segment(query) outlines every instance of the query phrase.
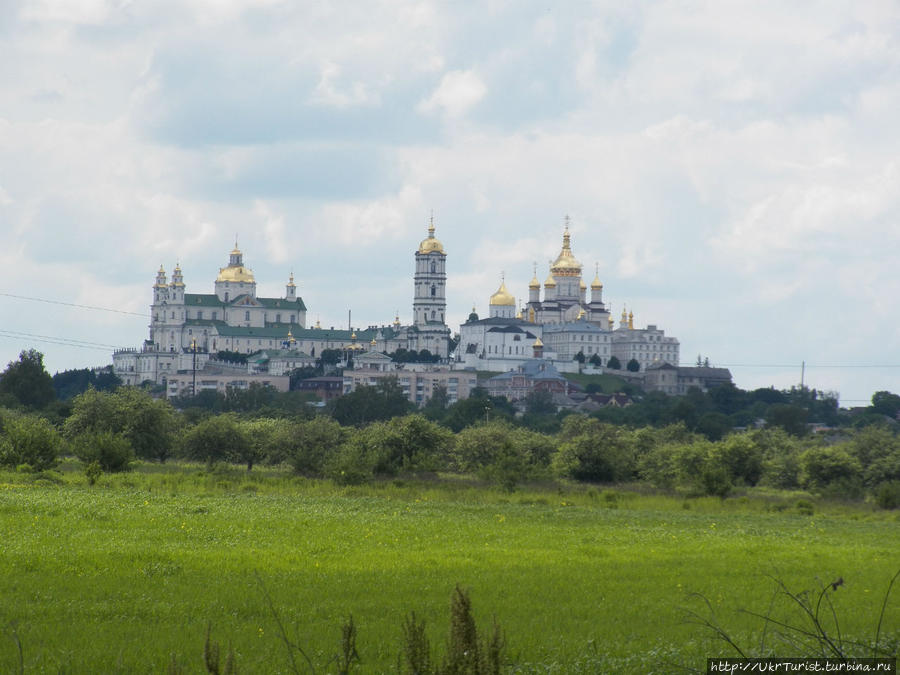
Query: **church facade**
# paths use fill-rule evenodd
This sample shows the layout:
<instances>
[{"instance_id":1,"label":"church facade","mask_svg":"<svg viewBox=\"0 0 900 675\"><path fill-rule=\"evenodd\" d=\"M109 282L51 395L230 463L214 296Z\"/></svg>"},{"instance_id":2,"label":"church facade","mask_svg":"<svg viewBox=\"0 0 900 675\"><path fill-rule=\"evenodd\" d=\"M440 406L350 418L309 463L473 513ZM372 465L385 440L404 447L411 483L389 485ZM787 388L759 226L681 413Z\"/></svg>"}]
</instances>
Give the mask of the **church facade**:
<instances>
[{"instance_id":1,"label":"church facade","mask_svg":"<svg viewBox=\"0 0 900 675\"><path fill-rule=\"evenodd\" d=\"M397 315L393 323L354 329L323 328L318 322L307 328L307 309L291 274L282 298L257 297L255 278L237 245L230 253L228 264L221 268L209 294L188 293L180 265L176 265L169 281L163 266L159 268L152 289L150 335L139 349L119 349L113 355L114 372L127 384L136 385L146 381L161 385L175 373L202 369L222 351L236 352L249 355L266 350L284 349L315 359L325 349L337 349L352 355L368 350L392 353L401 348L421 352L424 348L444 359L448 356L450 331L446 323L446 253L441 242L436 238L432 219L426 237L415 251L413 322L403 326Z\"/></svg>"}]
</instances>

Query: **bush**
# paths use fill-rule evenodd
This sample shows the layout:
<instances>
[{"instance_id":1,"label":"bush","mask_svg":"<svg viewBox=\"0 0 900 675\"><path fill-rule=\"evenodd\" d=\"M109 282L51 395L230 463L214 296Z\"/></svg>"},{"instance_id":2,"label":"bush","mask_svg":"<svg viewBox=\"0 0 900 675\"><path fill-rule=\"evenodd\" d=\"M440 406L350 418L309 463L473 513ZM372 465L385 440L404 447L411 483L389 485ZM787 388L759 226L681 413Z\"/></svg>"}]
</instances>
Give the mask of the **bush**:
<instances>
[{"instance_id":1,"label":"bush","mask_svg":"<svg viewBox=\"0 0 900 675\"><path fill-rule=\"evenodd\" d=\"M892 481L883 483L876 488L875 493L875 502L881 509L895 509L900 508L900 481Z\"/></svg>"},{"instance_id":2,"label":"bush","mask_svg":"<svg viewBox=\"0 0 900 675\"><path fill-rule=\"evenodd\" d=\"M182 454L187 458L206 462L211 465L219 461L244 461L245 454L250 451L250 444L246 433L233 416L228 414L223 414L203 420L184 434L181 445Z\"/></svg>"},{"instance_id":3,"label":"bush","mask_svg":"<svg viewBox=\"0 0 900 675\"><path fill-rule=\"evenodd\" d=\"M453 434L421 415L416 414L372 424L358 432L358 440L365 445L367 453L371 455L375 474L384 475L395 475L400 472L435 471L446 467L448 452L453 442Z\"/></svg>"},{"instance_id":4,"label":"bush","mask_svg":"<svg viewBox=\"0 0 900 675\"><path fill-rule=\"evenodd\" d=\"M595 419L579 415L571 415L564 420L560 436L561 441L554 462L555 470L559 475L581 481L614 482L631 478L636 470L635 445L632 435L620 427L602 423Z\"/></svg>"},{"instance_id":5,"label":"bush","mask_svg":"<svg viewBox=\"0 0 900 675\"><path fill-rule=\"evenodd\" d=\"M357 432L346 442L339 447L325 462L325 472L327 477L340 485L358 485L366 483L373 478L374 466L372 455L368 452L364 442Z\"/></svg>"},{"instance_id":6,"label":"bush","mask_svg":"<svg viewBox=\"0 0 900 675\"><path fill-rule=\"evenodd\" d=\"M103 471L109 473L128 471L131 463L134 459L134 452L129 440L122 435L106 431L104 432L88 432L81 434L72 440L73 453L86 465L96 462Z\"/></svg>"},{"instance_id":7,"label":"bush","mask_svg":"<svg viewBox=\"0 0 900 675\"><path fill-rule=\"evenodd\" d=\"M839 481L844 482L861 480L861 468L859 460L853 456L842 446L832 446L828 447L815 447L807 449L800 455L799 459L801 470L801 485L806 488L821 489Z\"/></svg>"},{"instance_id":8,"label":"bush","mask_svg":"<svg viewBox=\"0 0 900 675\"><path fill-rule=\"evenodd\" d=\"M54 429L45 419L28 416L4 418L4 434L0 441L0 465L15 467L26 465L33 471L42 471L56 467L62 440Z\"/></svg>"},{"instance_id":9,"label":"bush","mask_svg":"<svg viewBox=\"0 0 900 675\"><path fill-rule=\"evenodd\" d=\"M550 438L542 434L523 429L517 429L502 420L464 429L458 434L453 452L454 467L459 471L475 473L484 480L500 485L511 492L520 482L546 477L554 445Z\"/></svg>"}]
</instances>

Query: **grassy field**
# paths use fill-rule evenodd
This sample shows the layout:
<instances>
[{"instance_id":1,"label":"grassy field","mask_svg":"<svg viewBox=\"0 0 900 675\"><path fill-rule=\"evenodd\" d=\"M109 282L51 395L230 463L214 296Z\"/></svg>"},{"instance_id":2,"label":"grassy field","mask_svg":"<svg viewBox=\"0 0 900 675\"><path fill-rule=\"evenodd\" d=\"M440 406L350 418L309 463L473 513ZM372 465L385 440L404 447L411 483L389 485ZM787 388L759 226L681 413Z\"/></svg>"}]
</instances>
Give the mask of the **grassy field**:
<instances>
[{"instance_id":1,"label":"grassy field","mask_svg":"<svg viewBox=\"0 0 900 675\"><path fill-rule=\"evenodd\" d=\"M685 620L685 609L703 609L693 592L708 597L719 621L748 643L758 640L760 622L739 610L769 611L774 575L797 591L842 576L846 583L833 596L844 638L871 638L887 584L900 565L898 514L865 507L815 504L812 515L800 496L755 494L726 500L678 498L581 488L525 490L509 495L464 482L424 483L394 482L360 488L341 488L267 472L143 466L136 473L107 477L92 488L74 471L54 480L31 480L19 474L0 474L0 673L17 671L16 635L23 648L25 672L108 673L163 673L173 653L188 672L200 672L204 632L211 621L213 638L233 647L242 673L290 673L290 664L261 584L269 591L277 612L323 673L338 644L341 624L351 612L359 631L360 673L392 672L396 665L402 619L411 609L426 619L431 643L442 650L447 630L449 597L456 583L469 588L479 625L488 626L494 614L507 634L510 661L521 673L673 673L682 664L701 669L706 657L729 654L724 645ZM881 630L899 640L900 602L894 595Z\"/></svg>"}]
</instances>

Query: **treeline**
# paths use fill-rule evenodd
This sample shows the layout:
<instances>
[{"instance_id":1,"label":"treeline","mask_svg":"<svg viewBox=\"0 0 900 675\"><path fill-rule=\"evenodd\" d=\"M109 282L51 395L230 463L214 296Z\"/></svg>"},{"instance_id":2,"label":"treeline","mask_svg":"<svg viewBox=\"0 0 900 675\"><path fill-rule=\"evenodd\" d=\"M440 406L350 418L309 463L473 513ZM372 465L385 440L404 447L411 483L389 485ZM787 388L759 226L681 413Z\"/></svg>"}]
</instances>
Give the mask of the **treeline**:
<instances>
[{"instance_id":1,"label":"treeline","mask_svg":"<svg viewBox=\"0 0 900 675\"><path fill-rule=\"evenodd\" d=\"M135 458L159 462L180 458L214 464L218 462L240 463L250 469L259 464L282 465L301 476L330 479L340 484L358 484L381 478L449 472L471 474L512 491L520 483L561 479L593 483L641 483L689 495L727 495L735 488L763 485L784 489L803 489L835 498L858 499L870 496L885 509L900 506L900 437L884 425L844 431L828 438L797 438L776 427L730 434L715 442L687 429L682 423L659 428L630 429L583 415L567 415L554 435L514 425L508 419L483 419L456 432L416 412L358 426L345 426L326 414L310 418L253 416L219 412L195 420L137 388L121 388L114 392L87 391L74 399L70 416L58 427L39 415L5 410L0 413L0 464L22 471L41 471L54 468L63 454L71 454L83 462L87 476L93 481L103 472L127 471Z\"/></svg>"},{"instance_id":2,"label":"treeline","mask_svg":"<svg viewBox=\"0 0 900 675\"><path fill-rule=\"evenodd\" d=\"M686 494L726 496L735 488L764 485L782 489L803 489L834 497L853 499L870 497L886 508L900 507L900 441L893 418L900 407L900 396L878 391L859 428L832 429L826 434L809 434L806 422L795 424L796 415L782 415L783 407L797 408L809 416L827 415L834 399L806 390L743 392L731 386L678 398L648 394L641 403L611 412L607 408L590 415L557 413L549 394L531 394L522 415L507 401L477 388L468 399L449 404L446 392L438 390L420 411L411 407L397 381L387 379L333 400L318 414L305 395L256 387L223 396L212 391L172 403L139 388L120 387L106 392L92 386L63 404L47 392L54 380L44 372L40 353L24 353L0 378L0 465L24 471L43 471L55 467L63 454L79 458L92 481L104 472L127 471L135 459L163 462L176 458L213 463L284 465L297 474L351 484L404 475L432 475L442 471L469 474L511 490L521 483L562 479L593 483L641 483ZM748 403L766 424L736 431L732 426L711 432L701 421L707 415L739 415Z\"/></svg>"}]
</instances>

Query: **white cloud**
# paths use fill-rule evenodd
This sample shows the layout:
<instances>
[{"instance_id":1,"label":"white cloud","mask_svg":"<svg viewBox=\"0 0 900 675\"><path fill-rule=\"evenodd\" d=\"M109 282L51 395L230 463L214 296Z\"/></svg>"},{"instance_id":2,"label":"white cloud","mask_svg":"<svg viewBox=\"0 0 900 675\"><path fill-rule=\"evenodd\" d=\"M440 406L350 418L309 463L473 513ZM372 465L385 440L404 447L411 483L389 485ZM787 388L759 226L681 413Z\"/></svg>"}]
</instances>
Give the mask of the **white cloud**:
<instances>
[{"instance_id":1,"label":"white cloud","mask_svg":"<svg viewBox=\"0 0 900 675\"><path fill-rule=\"evenodd\" d=\"M488 89L479 76L472 70L455 70L445 74L431 96L421 102L417 108L424 113L441 112L452 118L460 117L484 98Z\"/></svg>"}]
</instances>

